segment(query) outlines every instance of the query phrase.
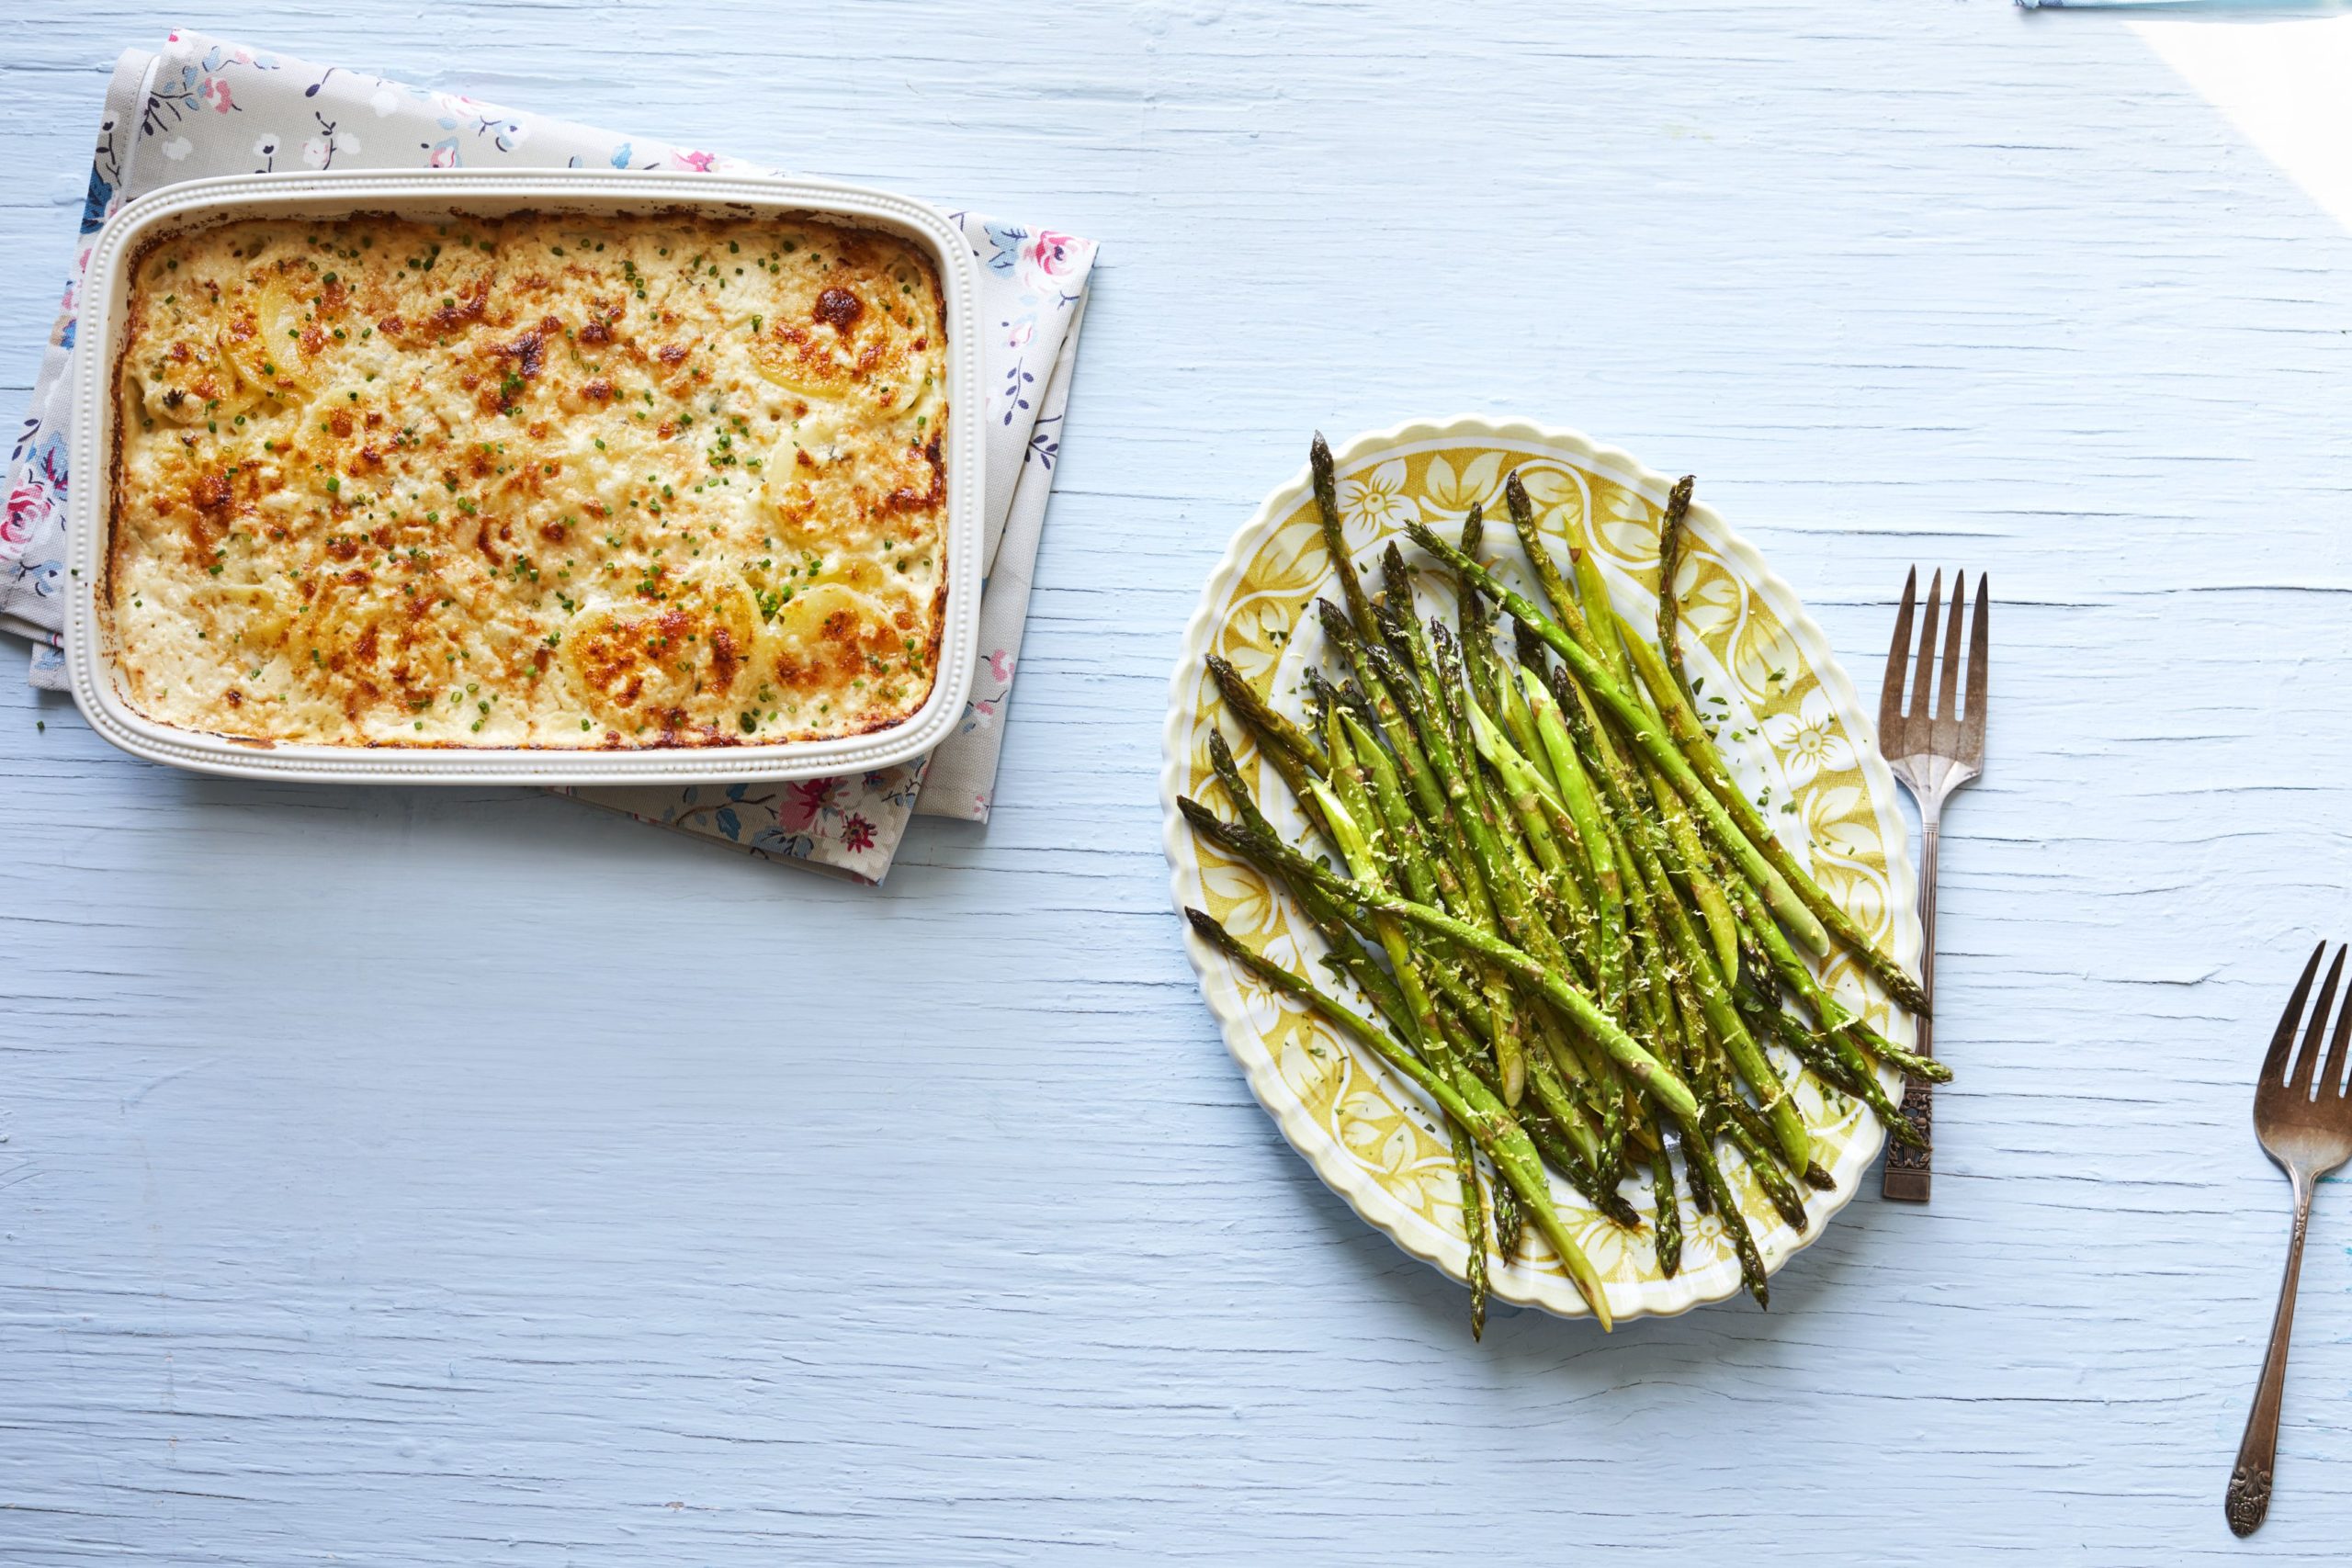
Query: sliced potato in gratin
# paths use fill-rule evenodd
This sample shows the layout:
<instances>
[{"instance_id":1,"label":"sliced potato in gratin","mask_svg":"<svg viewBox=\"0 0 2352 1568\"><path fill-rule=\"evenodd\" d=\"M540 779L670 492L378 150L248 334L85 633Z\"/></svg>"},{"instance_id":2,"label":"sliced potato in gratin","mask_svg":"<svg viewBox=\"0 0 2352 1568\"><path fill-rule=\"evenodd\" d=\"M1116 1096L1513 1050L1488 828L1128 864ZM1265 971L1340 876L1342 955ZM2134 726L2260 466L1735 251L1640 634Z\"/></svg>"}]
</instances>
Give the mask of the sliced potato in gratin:
<instances>
[{"instance_id":1,"label":"sliced potato in gratin","mask_svg":"<svg viewBox=\"0 0 2352 1568\"><path fill-rule=\"evenodd\" d=\"M365 215L337 221L238 220L161 241L136 258L116 388L119 437L104 608L126 697L157 721L246 739L338 744L634 748L753 743L854 735L904 721L932 692L944 601L944 312L933 262L910 241L822 221L523 215L433 223Z\"/></svg>"}]
</instances>

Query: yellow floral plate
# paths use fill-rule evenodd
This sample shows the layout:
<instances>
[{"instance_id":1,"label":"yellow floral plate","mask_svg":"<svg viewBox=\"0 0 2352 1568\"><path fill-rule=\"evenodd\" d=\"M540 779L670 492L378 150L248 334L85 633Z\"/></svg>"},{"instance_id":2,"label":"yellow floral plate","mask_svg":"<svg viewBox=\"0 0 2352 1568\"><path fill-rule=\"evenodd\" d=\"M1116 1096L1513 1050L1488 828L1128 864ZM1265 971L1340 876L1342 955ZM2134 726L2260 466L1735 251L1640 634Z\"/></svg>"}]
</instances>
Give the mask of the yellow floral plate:
<instances>
[{"instance_id":1,"label":"yellow floral plate","mask_svg":"<svg viewBox=\"0 0 2352 1568\"><path fill-rule=\"evenodd\" d=\"M1916 886L1892 778L1853 688L1791 589L1704 504L1692 507L1680 573L1687 661L1704 695L1729 699L1724 750L1736 775L1824 886L1902 962L1917 964ZM1217 696L1203 659L1220 652L1295 717L1303 671L1325 663L1313 600L1337 593L1304 468L1235 536L1190 623L1172 683L1162 778L1164 836L1176 906L1202 906L1253 947L1323 982L1320 939L1256 871L1202 846L1174 808L1180 793L1227 809L1206 758L1209 728L1221 726L1273 822L1295 839L1304 828L1293 802ZM1468 1252L1449 1144L1431 1109L1388 1071L1188 932L1187 947L1226 1043L1285 1137L1358 1213L1412 1254L1464 1280ZM1417 423L1359 437L1335 455L1346 541L1367 570L1385 544L1417 518L1452 537L1472 502L1502 518L1502 481L1516 468L1536 503L1542 531L1562 547L1591 538L1618 608L1644 626L1656 614L1657 532L1668 480L1575 432L1467 417L1439 423ZM1660 1275L1647 1223L1649 1185L1628 1179L1625 1193L1645 1214L1642 1232L1623 1231L1555 1180L1560 1211L1605 1281L1613 1317L1675 1314L1737 1292L1739 1269L1718 1220L1684 1208L1682 1268L1673 1280ZM1808 1193L1808 1226L1801 1234L1780 1218L1733 1152L1722 1157L1769 1270L1776 1270L1849 1201L1880 1152L1884 1133L1867 1111L1805 1077L1795 1093L1834 1189ZM1496 1297L1572 1317L1589 1311L1532 1228L1520 1258L1491 1274ZM1842 952L1824 974L1894 1041L1911 1043L1911 1022ZM1507 523L1486 532L1507 574L1530 581Z\"/></svg>"}]
</instances>

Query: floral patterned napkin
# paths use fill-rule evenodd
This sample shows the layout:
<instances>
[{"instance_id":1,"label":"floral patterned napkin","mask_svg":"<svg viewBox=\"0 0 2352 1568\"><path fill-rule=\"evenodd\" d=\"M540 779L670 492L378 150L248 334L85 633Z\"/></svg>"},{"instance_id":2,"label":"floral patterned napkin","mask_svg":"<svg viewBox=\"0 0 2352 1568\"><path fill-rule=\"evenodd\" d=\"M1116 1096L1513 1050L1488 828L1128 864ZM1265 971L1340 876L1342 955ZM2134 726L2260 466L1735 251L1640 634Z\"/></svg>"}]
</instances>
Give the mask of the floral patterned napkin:
<instances>
[{"instance_id":1,"label":"floral patterned napkin","mask_svg":"<svg viewBox=\"0 0 2352 1568\"><path fill-rule=\"evenodd\" d=\"M767 171L720 155L629 138L222 42L184 30L170 34L162 51L128 51L118 62L107 92L73 269L8 468L6 514L0 514L0 628L33 639L32 684L54 689L65 684L61 649L71 355L79 288L96 232L127 201L183 180L235 173L354 168L581 166L758 174ZM1095 248L1091 240L951 212L981 261L988 444L984 463L987 575L979 619L984 661L958 730L926 760L877 773L802 783L578 789L574 797L749 852L876 882L885 874L912 815L984 821L989 811L1035 558L1052 483Z\"/></svg>"}]
</instances>

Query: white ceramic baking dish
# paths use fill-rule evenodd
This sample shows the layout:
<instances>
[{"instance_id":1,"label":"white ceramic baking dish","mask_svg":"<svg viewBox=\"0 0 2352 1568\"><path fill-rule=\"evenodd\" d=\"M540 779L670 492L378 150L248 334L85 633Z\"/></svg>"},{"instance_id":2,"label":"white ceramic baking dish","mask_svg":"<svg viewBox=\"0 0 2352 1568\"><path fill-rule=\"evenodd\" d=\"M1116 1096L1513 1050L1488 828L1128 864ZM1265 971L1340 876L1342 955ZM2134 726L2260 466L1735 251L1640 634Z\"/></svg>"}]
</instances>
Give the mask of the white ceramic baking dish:
<instances>
[{"instance_id":1,"label":"white ceramic baking dish","mask_svg":"<svg viewBox=\"0 0 2352 1568\"><path fill-rule=\"evenodd\" d=\"M914 759L944 741L961 717L974 673L982 576L982 386L977 257L959 231L936 210L894 195L827 182L586 170L489 172L430 171L234 176L187 182L131 203L107 222L91 253L78 320L65 653L74 696L93 728L120 748L144 758L213 773L353 783L608 784L808 778L873 770ZM258 743L160 724L138 713L123 696L99 604L112 512L113 387L132 260L147 242L191 228L247 218L335 218L364 210L429 219L458 214L481 217L525 209L615 215L681 211L740 219L769 214L810 214L890 231L922 245L935 262L944 299L950 407L944 456L946 596L935 684L926 703L903 723L857 737L737 747L611 751L465 748L431 749Z\"/></svg>"}]
</instances>

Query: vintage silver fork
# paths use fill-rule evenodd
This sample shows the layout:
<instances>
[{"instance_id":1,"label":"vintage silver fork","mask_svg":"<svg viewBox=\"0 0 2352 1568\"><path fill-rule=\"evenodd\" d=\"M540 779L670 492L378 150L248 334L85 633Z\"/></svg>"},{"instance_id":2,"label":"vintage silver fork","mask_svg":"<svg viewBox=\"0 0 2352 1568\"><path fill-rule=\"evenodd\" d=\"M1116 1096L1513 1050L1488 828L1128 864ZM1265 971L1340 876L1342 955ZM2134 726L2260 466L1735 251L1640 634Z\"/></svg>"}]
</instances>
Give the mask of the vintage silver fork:
<instances>
[{"instance_id":1,"label":"vintage silver fork","mask_svg":"<svg viewBox=\"0 0 2352 1568\"><path fill-rule=\"evenodd\" d=\"M1964 574L1956 574L1938 682L1937 646L1941 594L1940 570L1931 582L1914 660L1912 637L1917 586L1915 567L1907 576L1883 682L1878 728L1880 746L1895 776L1912 794L1921 817L1919 909L1924 939L1919 980L1932 1005L1935 964L1938 863L1941 811L1951 794L1980 776L1983 766L1988 681L1989 585L1980 573L1969 640L1965 707L1958 705L1962 626L1966 603ZM1907 1083L1901 1111L1923 1139L1917 1148L1890 1142L1883 1178L1883 1197L1924 1203L1930 1197L1932 1086L1915 1077ZM1924 1016L1917 1021L1917 1050L1932 1055L1932 1021ZM1911 694L1908 712L1902 705L1906 674Z\"/></svg>"},{"instance_id":2,"label":"vintage silver fork","mask_svg":"<svg viewBox=\"0 0 2352 1568\"><path fill-rule=\"evenodd\" d=\"M2233 1534L2248 1537L2264 1522L2271 1495L2283 1386L2303 1247L2316 1181L2352 1157L2352 1100L2344 1088L2347 1037L2352 1037L2352 993L2338 1017L2324 1066L2319 1066L2320 1046L2346 964L2346 949L2339 946L2290 1068L2289 1052L2326 942L2316 946L2285 1009L2261 1068L2253 1115L2258 1140L2267 1154L2287 1173L2293 1187L2295 1212L2282 1288L2262 1373L2225 1498L2225 1513Z\"/></svg>"}]
</instances>

